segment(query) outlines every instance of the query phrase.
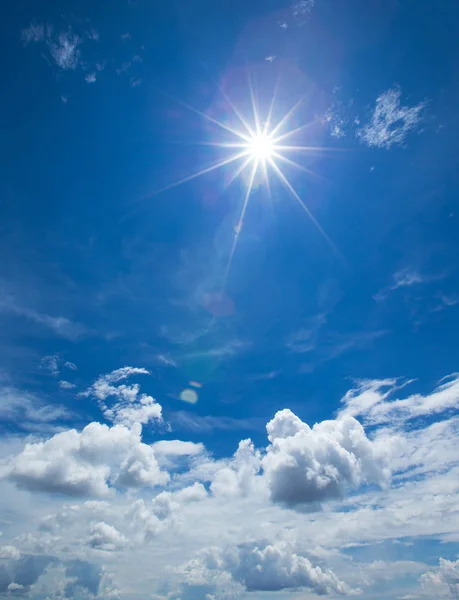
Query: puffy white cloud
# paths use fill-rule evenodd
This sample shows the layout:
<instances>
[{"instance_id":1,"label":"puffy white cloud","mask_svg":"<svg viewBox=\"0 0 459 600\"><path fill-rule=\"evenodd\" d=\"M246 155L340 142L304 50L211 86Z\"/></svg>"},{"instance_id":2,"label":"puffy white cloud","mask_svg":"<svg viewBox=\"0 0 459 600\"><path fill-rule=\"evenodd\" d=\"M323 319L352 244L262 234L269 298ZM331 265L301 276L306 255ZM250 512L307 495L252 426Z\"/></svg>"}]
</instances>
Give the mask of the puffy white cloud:
<instances>
[{"instance_id":1,"label":"puffy white cloud","mask_svg":"<svg viewBox=\"0 0 459 600\"><path fill-rule=\"evenodd\" d=\"M235 600L250 591L258 597L300 589L301 598L319 594L346 595L365 587L364 597L404 597L415 576L427 570L416 598L450 597L449 583L440 578L441 569L410 561L413 552L419 552L427 537L452 544L459 542L459 434L459 419L448 411L433 423L420 419L414 429L403 421L373 426L368 436L353 417L368 414L380 401L379 395L401 387L396 380L382 380L348 399L337 419L309 426L289 410L280 411L267 425L269 446L258 450L250 440L243 440L233 456L216 460L200 444L165 439L150 445L142 443L139 425L132 427L92 424L80 432L66 432L45 442L35 442L4 464L11 480L0 480L0 516L3 532L2 543L17 550L4 550L5 559L29 568L26 556L59 557L46 564L30 585L9 568L2 573L0 564L0 589L17 582L33 597L74 597L109 597L119 589L123 597L142 597L147 591L157 600ZM369 482L384 483L388 475L381 457L386 456L394 474L391 488L361 485ZM1 442L0 457L17 453L17 438ZM92 488L107 501L87 500L85 490ZM107 382L115 389L123 384L122 372ZM409 540L416 548L391 544L395 538ZM146 490L162 477L167 489ZM138 399L141 391L126 385L126 393ZM171 478L161 469L165 464L176 471ZM63 498L52 492L80 495L84 498ZM101 474L91 479L87 472L99 469ZM103 581L113 572L117 584ZM310 512L332 498L321 512ZM49 495L32 494L30 490L48 491ZM364 555L355 548L368 545Z\"/></svg>"},{"instance_id":2,"label":"puffy white cloud","mask_svg":"<svg viewBox=\"0 0 459 600\"><path fill-rule=\"evenodd\" d=\"M145 394L140 394L140 388L139 384L128 385L124 384L114 385L133 375L144 374L151 374L146 368L124 367L99 377L94 383L84 394L94 396L98 401L105 418L115 423L122 424L128 427L136 423L145 424L152 420L160 421L162 417L162 407L152 397ZM106 401L109 398L115 398L114 402L109 406Z\"/></svg>"},{"instance_id":3,"label":"puffy white cloud","mask_svg":"<svg viewBox=\"0 0 459 600\"><path fill-rule=\"evenodd\" d=\"M210 488L214 495L225 496L248 495L255 490L257 482L256 476L260 469L261 465L261 455L259 451L255 450L254 446L249 438L240 442L237 450L232 459L215 472Z\"/></svg>"},{"instance_id":4,"label":"puffy white cloud","mask_svg":"<svg viewBox=\"0 0 459 600\"><path fill-rule=\"evenodd\" d=\"M231 580L249 592L278 592L284 590L308 589L319 595L333 594L348 595L356 592L334 574L332 570L314 566L307 557L297 554L290 544L284 542L262 543L246 543L222 549L210 548L201 553L201 557L191 560L183 568L186 583L197 588L219 586L225 582L228 588ZM215 597L221 597L219 593Z\"/></svg>"},{"instance_id":5,"label":"puffy white cloud","mask_svg":"<svg viewBox=\"0 0 459 600\"><path fill-rule=\"evenodd\" d=\"M124 546L128 540L114 527L104 522L99 522L91 526L89 543L92 547L105 550L113 550Z\"/></svg>"},{"instance_id":6,"label":"puffy white cloud","mask_svg":"<svg viewBox=\"0 0 459 600\"><path fill-rule=\"evenodd\" d=\"M248 591L278 591L288 589L308 588L318 595L332 594L349 595L353 590L342 581L340 581L330 569L323 570L318 566L313 566L308 558L297 555L287 543L274 543L257 545L245 544L225 552L223 559L224 566L232 575L235 580L243 584Z\"/></svg>"},{"instance_id":7,"label":"puffy white cloud","mask_svg":"<svg viewBox=\"0 0 459 600\"><path fill-rule=\"evenodd\" d=\"M4 546L0 547L0 559L19 559L21 555L21 553L15 546L9 545Z\"/></svg>"},{"instance_id":8,"label":"puffy white cloud","mask_svg":"<svg viewBox=\"0 0 459 600\"><path fill-rule=\"evenodd\" d=\"M167 457L180 456L192 456L200 454L204 451L204 445L201 443L196 443L187 441L175 440L161 440L151 445L157 455L162 455Z\"/></svg>"},{"instance_id":9,"label":"puffy white cloud","mask_svg":"<svg viewBox=\"0 0 459 600\"><path fill-rule=\"evenodd\" d=\"M324 421L311 428L289 410L285 409L277 413L267 426L268 437L271 443L262 462L264 473L267 479L272 500L292 506L319 503L329 499L342 497L347 488L357 488L363 483L375 483L384 485L388 482L389 474L373 442L368 439L361 424L352 417L346 417L336 420Z\"/></svg>"},{"instance_id":10,"label":"puffy white cloud","mask_svg":"<svg viewBox=\"0 0 459 600\"><path fill-rule=\"evenodd\" d=\"M8 466L9 478L19 486L30 490L51 492L77 496L104 496L110 494L110 487L117 485L128 487L163 485L169 480L168 473L160 470L151 447L141 442L141 425L134 426L130 429L122 425L109 426L94 422L86 426L81 432L70 430L57 434L45 442L28 443L20 454L11 460Z\"/></svg>"},{"instance_id":11,"label":"puffy white cloud","mask_svg":"<svg viewBox=\"0 0 459 600\"><path fill-rule=\"evenodd\" d=\"M208 498L208 494L205 488L201 483L196 482L192 485L184 488L175 492L162 491L152 500L152 511L159 519L164 520L172 514L180 509L181 506L195 502L198 502Z\"/></svg>"},{"instance_id":12,"label":"puffy white cloud","mask_svg":"<svg viewBox=\"0 0 459 600\"><path fill-rule=\"evenodd\" d=\"M454 561L450 561L441 557L437 568L428 571L422 575L420 580L422 585L421 593L423 597L448 598L456 599L459 598L459 560Z\"/></svg>"},{"instance_id":13,"label":"puffy white cloud","mask_svg":"<svg viewBox=\"0 0 459 600\"><path fill-rule=\"evenodd\" d=\"M423 102L411 107L401 105L401 89L397 86L381 94L376 100L376 105L370 121L363 127L357 131L357 137L364 143L369 146L388 149L394 145L398 145L403 144L408 134L416 129L422 119L423 112L426 107L427 103Z\"/></svg>"},{"instance_id":14,"label":"puffy white cloud","mask_svg":"<svg viewBox=\"0 0 459 600\"><path fill-rule=\"evenodd\" d=\"M75 384L72 383L65 380L62 380L58 382L61 389L72 389L76 387Z\"/></svg>"}]
</instances>

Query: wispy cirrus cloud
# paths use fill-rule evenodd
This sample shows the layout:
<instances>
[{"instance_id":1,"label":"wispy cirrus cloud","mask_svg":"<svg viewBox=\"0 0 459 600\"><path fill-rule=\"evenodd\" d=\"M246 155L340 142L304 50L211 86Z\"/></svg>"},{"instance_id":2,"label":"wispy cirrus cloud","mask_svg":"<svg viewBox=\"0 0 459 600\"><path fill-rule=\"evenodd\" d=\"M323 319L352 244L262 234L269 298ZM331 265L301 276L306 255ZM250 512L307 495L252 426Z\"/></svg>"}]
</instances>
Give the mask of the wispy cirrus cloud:
<instances>
[{"instance_id":1,"label":"wispy cirrus cloud","mask_svg":"<svg viewBox=\"0 0 459 600\"><path fill-rule=\"evenodd\" d=\"M21 35L21 40L26 44L33 42L41 42L51 35L51 30L42 23L35 23L33 22L26 28L22 30Z\"/></svg>"},{"instance_id":2,"label":"wispy cirrus cloud","mask_svg":"<svg viewBox=\"0 0 459 600\"><path fill-rule=\"evenodd\" d=\"M255 417L249 418L236 418L227 416L201 415L186 411L174 411L168 414L168 420L173 430L185 430L200 433L210 433L214 431L249 430L259 430L263 428L264 422L262 418Z\"/></svg>"},{"instance_id":3,"label":"wispy cirrus cloud","mask_svg":"<svg viewBox=\"0 0 459 600\"><path fill-rule=\"evenodd\" d=\"M68 422L75 416L67 409L61 405L47 403L36 395L29 392L20 390L10 385L0 387L0 421L4 423L14 424L21 429L27 431L49 431L52 424L61 421Z\"/></svg>"},{"instance_id":4,"label":"wispy cirrus cloud","mask_svg":"<svg viewBox=\"0 0 459 600\"><path fill-rule=\"evenodd\" d=\"M52 375L57 376L60 372L58 361L59 360L57 355L50 355L42 358L40 362L40 367Z\"/></svg>"},{"instance_id":5,"label":"wispy cirrus cloud","mask_svg":"<svg viewBox=\"0 0 459 600\"><path fill-rule=\"evenodd\" d=\"M357 138L363 143L371 147L389 149L395 145L402 145L405 141L409 133L413 132L417 129L423 118L423 114L427 106L427 101L421 102L413 106L405 106L401 104L401 88L397 86L381 94L376 100L376 105L368 123L357 130Z\"/></svg>"},{"instance_id":6,"label":"wispy cirrus cloud","mask_svg":"<svg viewBox=\"0 0 459 600\"><path fill-rule=\"evenodd\" d=\"M380 301L386 299L390 293L401 288L410 288L418 285L425 284L440 280L445 277L445 272L435 274L423 273L415 267L408 266L400 269L393 273L390 283L386 287L382 289L373 296L375 300Z\"/></svg>"},{"instance_id":7,"label":"wispy cirrus cloud","mask_svg":"<svg viewBox=\"0 0 459 600\"><path fill-rule=\"evenodd\" d=\"M88 332L86 327L63 316L52 316L42 312L23 306L17 302L13 295L8 294L4 294L0 299L0 313L6 313L18 316L26 319L38 325L46 328L50 330L59 337L66 338L70 340L76 340Z\"/></svg>"}]
</instances>

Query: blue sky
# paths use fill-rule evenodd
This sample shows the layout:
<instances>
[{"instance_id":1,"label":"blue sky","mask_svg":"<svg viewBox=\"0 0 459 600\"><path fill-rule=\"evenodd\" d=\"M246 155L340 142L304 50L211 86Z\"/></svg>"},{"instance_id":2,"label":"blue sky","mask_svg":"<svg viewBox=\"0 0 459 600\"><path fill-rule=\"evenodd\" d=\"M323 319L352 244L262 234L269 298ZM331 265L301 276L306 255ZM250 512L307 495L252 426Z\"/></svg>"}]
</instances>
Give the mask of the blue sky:
<instances>
[{"instance_id":1,"label":"blue sky","mask_svg":"<svg viewBox=\"0 0 459 600\"><path fill-rule=\"evenodd\" d=\"M459 386L456 334L459 325L457 171L457 40L459 11L455 3L304 0L298 2L156 3L117 0L113 3L31 3L9 8L2 24L3 72L0 268L0 595L36 598L151 598L157 600L307 598L355 595L371 599L457 598L459 577L457 448Z\"/></svg>"}]
</instances>

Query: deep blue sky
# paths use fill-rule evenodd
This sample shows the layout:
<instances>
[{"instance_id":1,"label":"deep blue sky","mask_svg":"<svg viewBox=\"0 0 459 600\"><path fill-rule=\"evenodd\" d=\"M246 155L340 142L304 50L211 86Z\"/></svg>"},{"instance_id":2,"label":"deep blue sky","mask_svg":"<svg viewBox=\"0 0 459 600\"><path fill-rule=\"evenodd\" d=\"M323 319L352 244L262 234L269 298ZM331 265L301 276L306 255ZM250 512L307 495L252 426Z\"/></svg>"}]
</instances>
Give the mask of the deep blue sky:
<instances>
[{"instance_id":1,"label":"deep blue sky","mask_svg":"<svg viewBox=\"0 0 459 600\"><path fill-rule=\"evenodd\" d=\"M148 444L160 438L203 442L215 458L232 455L239 440L250 436L258 446L266 444L265 425L279 409L288 408L309 424L334 417L344 394L359 381L389 378L417 379L411 391L427 393L458 368L459 293L458 284L458 50L459 5L452 1L305 0L292 5L284 1L112 1L25 2L5 7L1 28L3 93L1 102L0 241L0 371L4 388L33 396L49 407L65 407L73 416L57 416L51 427L79 427L102 419L99 405L85 391L101 375L127 365L148 369L153 376L143 379L142 388L162 405L164 424L143 430ZM261 180L253 187L223 295L222 286L248 181L247 171L228 185L235 168L232 164L166 190L161 190L231 154L232 150L203 143L235 141L207 117L243 129L221 90L252 124L251 81L263 120L278 85L272 120L278 121L302 98L283 131L310 124L292 137L293 144L321 149L287 155L307 170L279 163L294 188L332 241L335 251L271 169L269 190ZM7 400L1 400L0 429L11 436L42 435L19 407L12 419ZM182 402L180 393L199 382L197 404Z\"/></svg>"}]
</instances>

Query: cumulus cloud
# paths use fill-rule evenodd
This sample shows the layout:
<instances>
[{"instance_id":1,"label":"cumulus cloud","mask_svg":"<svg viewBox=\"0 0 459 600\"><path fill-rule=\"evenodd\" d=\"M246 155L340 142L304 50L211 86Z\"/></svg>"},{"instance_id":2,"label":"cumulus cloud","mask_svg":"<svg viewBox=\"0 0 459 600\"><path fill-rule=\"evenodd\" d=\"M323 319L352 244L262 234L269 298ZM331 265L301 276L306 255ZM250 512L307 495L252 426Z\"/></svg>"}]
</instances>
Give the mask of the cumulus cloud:
<instances>
[{"instance_id":1,"label":"cumulus cloud","mask_svg":"<svg viewBox=\"0 0 459 600\"><path fill-rule=\"evenodd\" d=\"M108 496L115 486L130 488L161 485L165 484L169 478L168 473L160 470L151 447L141 442L141 426L137 425L129 429L122 425L109 426L94 422L86 426L81 432L70 430L57 434L45 442L28 443L22 452L11 460L8 466L9 478L20 487L34 491L56 493L73 496Z\"/></svg>"},{"instance_id":2,"label":"cumulus cloud","mask_svg":"<svg viewBox=\"0 0 459 600\"><path fill-rule=\"evenodd\" d=\"M140 384L127 385L125 384L115 385L133 375L150 374L145 368L124 367L99 377L84 394L95 397L99 402L100 407L106 419L129 427L135 423L145 424L151 421L162 421L162 407L152 397L145 394L140 394ZM113 400L110 405L106 402L109 398Z\"/></svg>"},{"instance_id":3,"label":"cumulus cloud","mask_svg":"<svg viewBox=\"0 0 459 600\"><path fill-rule=\"evenodd\" d=\"M104 522L98 522L91 527L90 532L89 545L94 548L106 550L114 550L123 547L127 542L126 538L114 527Z\"/></svg>"},{"instance_id":4,"label":"cumulus cloud","mask_svg":"<svg viewBox=\"0 0 459 600\"><path fill-rule=\"evenodd\" d=\"M401 89L397 86L381 94L376 100L376 105L370 121L364 126L357 131L357 137L368 146L388 149L395 145L399 145L403 144L408 134L416 130L422 120L424 111L428 102L421 102L418 104L410 107L401 105Z\"/></svg>"},{"instance_id":5,"label":"cumulus cloud","mask_svg":"<svg viewBox=\"0 0 459 600\"><path fill-rule=\"evenodd\" d=\"M337 578L331 570L323 570L317 566L313 566L309 559L296 554L288 544L283 543L259 545L245 544L235 549L231 549L224 554L223 559L224 565L230 572L235 580L243 584L248 591L268 591L272 592L288 589L307 588L319 595L335 593L346 596L352 592L351 588Z\"/></svg>"},{"instance_id":6,"label":"cumulus cloud","mask_svg":"<svg viewBox=\"0 0 459 600\"><path fill-rule=\"evenodd\" d=\"M422 595L431 598L448 598L455 599L459 597L459 560L454 561L450 561L441 557L437 568L429 570L421 576L422 591Z\"/></svg>"},{"instance_id":7,"label":"cumulus cloud","mask_svg":"<svg viewBox=\"0 0 459 600\"><path fill-rule=\"evenodd\" d=\"M66 361L64 364L64 368L67 368L74 371L78 370L78 368L76 364L70 361Z\"/></svg>"},{"instance_id":8,"label":"cumulus cloud","mask_svg":"<svg viewBox=\"0 0 459 600\"><path fill-rule=\"evenodd\" d=\"M160 465L167 468L183 464L185 462L204 454L205 448L203 444L178 440L161 440L152 444L152 446L154 453Z\"/></svg>"},{"instance_id":9,"label":"cumulus cloud","mask_svg":"<svg viewBox=\"0 0 459 600\"><path fill-rule=\"evenodd\" d=\"M273 544L250 542L220 550L214 548L204 551L201 557L190 561L183 569L187 576L187 583L199 587L220 581L226 582L233 581L249 592L278 592L284 590L292 590L307 589L318 595L334 594L348 595L354 592L347 584L342 581L329 569L323 569L318 566L314 566L309 559L296 553L289 543L277 542Z\"/></svg>"},{"instance_id":10,"label":"cumulus cloud","mask_svg":"<svg viewBox=\"0 0 459 600\"><path fill-rule=\"evenodd\" d=\"M261 453L255 449L251 440L247 439L240 442L237 450L232 459L219 469L216 472L210 487L213 494L219 496L229 496L248 495L254 491L257 483L256 476L260 469L261 465Z\"/></svg>"},{"instance_id":11,"label":"cumulus cloud","mask_svg":"<svg viewBox=\"0 0 459 600\"><path fill-rule=\"evenodd\" d=\"M278 412L267 425L268 436L271 443L263 460L262 464L272 500L291 506L309 505L344 496L346 488L357 488L363 483L375 483L385 485L389 478L389 473L371 440L368 439L362 426L356 419L347 416L337 420L324 421L311 428L288 409Z\"/></svg>"},{"instance_id":12,"label":"cumulus cloud","mask_svg":"<svg viewBox=\"0 0 459 600\"><path fill-rule=\"evenodd\" d=\"M9 565L0 575L5 591L13 582L51 597L116 597L117 593L142 597L147 592L156 600L238 600L248 592L280 594L297 590L302 596L358 594L360 587L370 599L377 581L394 579L390 595L402 598L413 577L425 571L415 598L453 597L457 564L450 560L431 567L409 561L405 553L419 552L426 540L456 543L459 539L459 463L459 419L449 408L436 414L439 418L406 423L404 416L372 425L372 411L381 403L391 404L395 392L400 396L403 384L387 378L350 392L335 420L324 421L311 427L289 410L279 411L267 425L268 447L258 448L249 440L242 440L233 456L216 459L200 444L178 440L161 440L150 445L142 442L140 426L90 424L80 432L68 431L41 442L33 439L20 454L3 461L2 470L8 477L0 481L0 514L15 514L15 522L5 524L0 557L32 571L33 564L25 561L25 556L45 556L43 568L29 585L22 574ZM435 406L451 406L452 378L448 378L428 395L404 395L395 415L421 411L423 417ZM90 394L103 404L124 394L138 400L140 391L126 384L127 376L147 373L128 367L98 378L105 384L91 389ZM369 546L370 562L366 563L355 547ZM1 449L3 456L10 456L18 440ZM393 471L392 486L383 487L390 477L385 460ZM367 434L354 417L372 426ZM108 572L116 573L117 583L107 581ZM49 492L46 497L34 495L30 491Z\"/></svg>"},{"instance_id":13,"label":"cumulus cloud","mask_svg":"<svg viewBox=\"0 0 459 600\"><path fill-rule=\"evenodd\" d=\"M21 554L21 553L15 546L7 545L5 546L0 547L0 559L14 559L16 560L20 558Z\"/></svg>"},{"instance_id":14,"label":"cumulus cloud","mask_svg":"<svg viewBox=\"0 0 459 600\"><path fill-rule=\"evenodd\" d=\"M72 383L65 380L61 380L59 383L60 388L63 389L72 389L76 387L75 384Z\"/></svg>"},{"instance_id":15,"label":"cumulus cloud","mask_svg":"<svg viewBox=\"0 0 459 600\"><path fill-rule=\"evenodd\" d=\"M201 483L196 482L192 485L184 488L175 492L162 491L152 500L152 512L159 520L164 520L175 512L183 505L195 502L198 502L207 498L208 494L205 488Z\"/></svg>"}]
</instances>

